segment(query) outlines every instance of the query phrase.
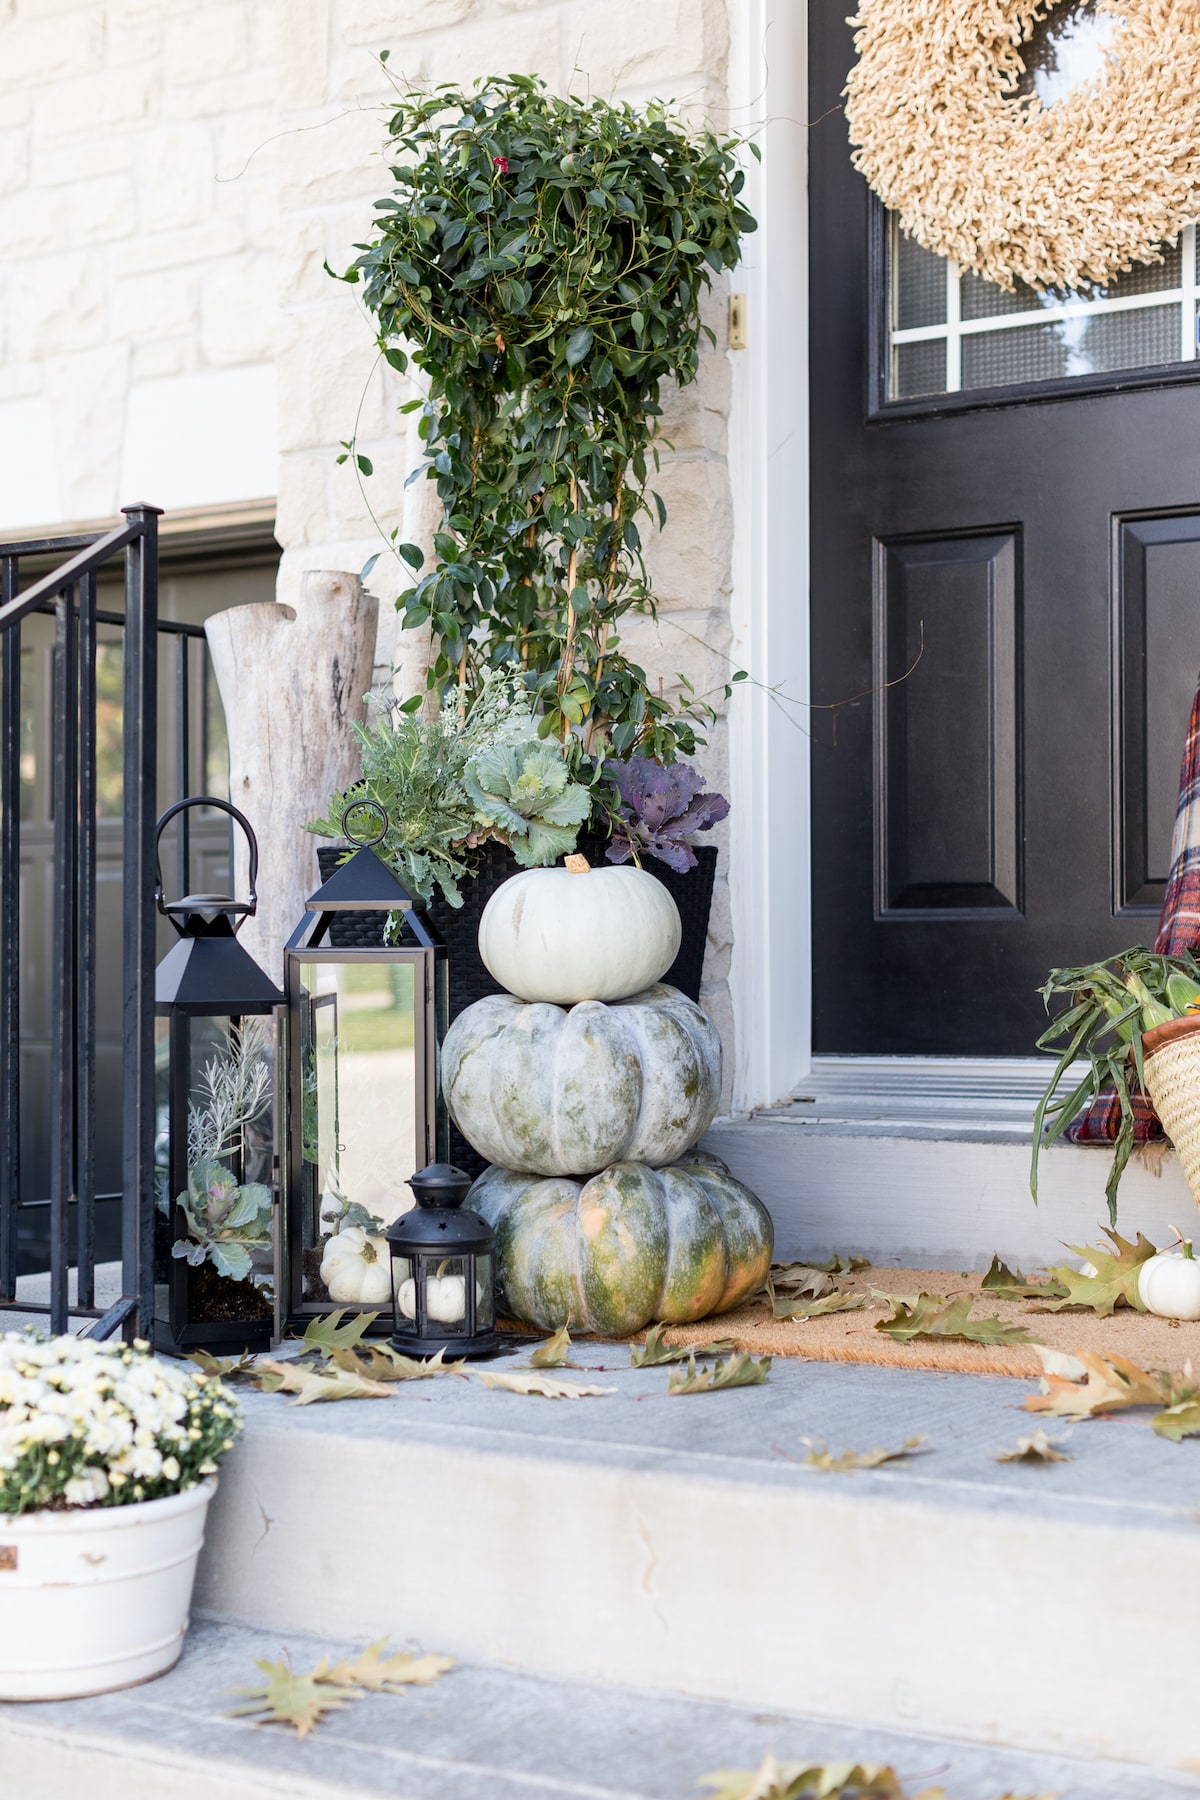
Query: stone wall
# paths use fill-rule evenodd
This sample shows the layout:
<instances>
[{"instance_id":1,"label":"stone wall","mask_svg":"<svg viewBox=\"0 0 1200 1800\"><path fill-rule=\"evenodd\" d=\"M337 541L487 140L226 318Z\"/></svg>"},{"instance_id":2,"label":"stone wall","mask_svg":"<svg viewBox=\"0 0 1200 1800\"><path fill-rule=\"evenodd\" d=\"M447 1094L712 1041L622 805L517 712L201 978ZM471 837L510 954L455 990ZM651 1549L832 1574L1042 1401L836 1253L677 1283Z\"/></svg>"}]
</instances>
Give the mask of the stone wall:
<instances>
[{"instance_id":1,"label":"stone wall","mask_svg":"<svg viewBox=\"0 0 1200 1800\"><path fill-rule=\"evenodd\" d=\"M693 117L726 125L730 0L337 0L0 0L0 533L102 518L136 498L176 508L276 496L280 599L293 597L307 568L358 568L382 545L376 521L418 543L430 539L432 489L403 481L418 459L414 423L395 409L414 390L377 360L370 324L351 287L331 281L322 266L346 267L388 182L383 152L392 81L466 81L486 72L537 71L554 85L634 100L676 96ZM692 390L669 398L662 489L671 517L648 555L661 616L632 622L625 641L670 693L681 670L701 693L719 693L728 673L732 508L727 453L730 376L723 288L707 310L718 340ZM420 677L423 643L396 630L397 567L384 553L370 581L381 600L378 672L409 692ZM706 997L732 1050L727 975L732 936L723 863L706 966ZM703 761L712 784L728 792L728 745L722 722ZM336 458L339 442L355 434L376 471L366 484ZM376 57L389 49L388 80Z\"/></svg>"}]
</instances>

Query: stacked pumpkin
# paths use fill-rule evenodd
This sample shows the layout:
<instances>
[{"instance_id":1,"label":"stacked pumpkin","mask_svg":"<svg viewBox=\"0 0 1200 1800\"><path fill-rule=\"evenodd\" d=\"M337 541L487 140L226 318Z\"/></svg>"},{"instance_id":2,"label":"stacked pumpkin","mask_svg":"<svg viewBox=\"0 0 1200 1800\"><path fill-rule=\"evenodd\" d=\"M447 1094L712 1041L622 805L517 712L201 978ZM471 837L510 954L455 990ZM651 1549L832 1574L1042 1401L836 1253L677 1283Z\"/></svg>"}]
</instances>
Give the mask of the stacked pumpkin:
<instances>
[{"instance_id":1,"label":"stacked pumpkin","mask_svg":"<svg viewBox=\"0 0 1200 1800\"><path fill-rule=\"evenodd\" d=\"M570 857L565 868L523 871L502 885L486 906L479 933L480 957L508 993L483 999L456 1017L443 1044L442 1081L450 1113L468 1142L492 1164L475 1184L469 1202L496 1230L498 1284L503 1306L514 1316L552 1330L562 1325L622 1337L654 1320L681 1323L730 1309L762 1284L770 1264L774 1234L767 1209L719 1160L692 1149L715 1116L721 1086L721 1048L717 1029L698 1006L659 979L679 952L679 911L663 884L636 866L591 869L583 857Z\"/></svg>"}]
</instances>

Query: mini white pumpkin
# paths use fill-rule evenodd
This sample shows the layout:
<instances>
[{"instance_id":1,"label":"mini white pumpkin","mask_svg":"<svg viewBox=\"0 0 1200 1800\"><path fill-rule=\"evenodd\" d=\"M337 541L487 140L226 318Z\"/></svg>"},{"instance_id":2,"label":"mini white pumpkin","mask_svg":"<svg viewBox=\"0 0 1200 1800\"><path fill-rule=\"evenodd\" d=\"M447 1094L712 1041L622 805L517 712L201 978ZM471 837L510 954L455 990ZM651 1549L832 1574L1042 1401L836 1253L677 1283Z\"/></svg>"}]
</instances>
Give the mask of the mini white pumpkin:
<instances>
[{"instance_id":1,"label":"mini white pumpkin","mask_svg":"<svg viewBox=\"0 0 1200 1800\"><path fill-rule=\"evenodd\" d=\"M391 1268L389 1247L384 1237L371 1235L361 1226L346 1227L330 1238L325 1246L320 1269L320 1277L334 1303L376 1306L389 1300L391 1293Z\"/></svg>"},{"instance_id":2,"label":"mini white pumpkin","mask_svg":"<svg viewBox=\"0 0 1200 1800\"><path fill-rule=\"evenodd\" d=\"M460 1273L437 1277L428 1277L426 1281L426 1308L428 1321L444 1323L461 1323L465 1316L465 1279ZM401 1282L397 1296L397 1303L402 1317L415 1320L417 1314L416 1285L412 1277ZM482 1296L477 1283L477 1300Z\"/></svg>"},{"instance_id":3,"label":"mini white pumpkin","mask_svg":"<svg viewBox=\"0 0 1200 1800\"><path fill-rule=\"evenodd\" d=\"M678 907L658 878L632 865L591 868L582 856L571 856L563 868L524 870L505 881L488 902L481 918L478 941L481 959L494 978L509 992L526 1001L569 1006L585 1000L615 1001L640 992L656 983L676 959L682 936Z\"/></svg>"},{"instance_id":4,"label":"mini white pumpkin","mask_svg":"<svg viewBox=\"0 0 1200 1800\"><path fill-rule=\"evenodd\" d=\"M1175 1245L1144 1262L1139 1270L1138 1287L1139 1296L1147 1310L1159 1316L1187 1321L1200 1321L1200 1261L1194 1257L1192 1243L1176 1231L1178 1241Z\"/></svg>"}]
</instances>

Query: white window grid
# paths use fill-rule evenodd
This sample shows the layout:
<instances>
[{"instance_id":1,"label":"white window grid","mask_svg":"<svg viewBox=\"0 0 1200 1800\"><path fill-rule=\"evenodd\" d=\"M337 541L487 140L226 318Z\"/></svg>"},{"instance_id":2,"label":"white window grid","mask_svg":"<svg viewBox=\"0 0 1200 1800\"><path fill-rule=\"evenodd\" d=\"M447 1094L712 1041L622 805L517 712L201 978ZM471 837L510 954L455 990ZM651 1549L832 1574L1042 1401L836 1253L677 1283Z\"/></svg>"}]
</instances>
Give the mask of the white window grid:
<instances>
[{"instance_id":1,"label":"white window grid","mask_svg":"<svg viewBox=\"0 0 1200 1800\"><path fill-rule=\"evenodd\" d=\"M897 297L895 280L889 283L889 341L891 372L889 391L893 395L898 387L895 351L907 344L941 341L946 343L946 381L941 393L962 392L962 342L965 337L1060 321L1084 320L1102 314L1134 311L1174 304L1180 308L1180 325L1177 362L1197 361L1197 302L1200 298L1197 263L1197 226L1191 223L1181 233L1181 268L1179 285L1118 298L1060 299L1048 295L1043 304L1035 308L974 319L961 317L961 266L955 261L945 261L946 322L925 326L901 328L894 322ZM898 223L893 214L889 222L892 235L891 269L896 269L895 245Z\"/></svg>"}]
</instances>

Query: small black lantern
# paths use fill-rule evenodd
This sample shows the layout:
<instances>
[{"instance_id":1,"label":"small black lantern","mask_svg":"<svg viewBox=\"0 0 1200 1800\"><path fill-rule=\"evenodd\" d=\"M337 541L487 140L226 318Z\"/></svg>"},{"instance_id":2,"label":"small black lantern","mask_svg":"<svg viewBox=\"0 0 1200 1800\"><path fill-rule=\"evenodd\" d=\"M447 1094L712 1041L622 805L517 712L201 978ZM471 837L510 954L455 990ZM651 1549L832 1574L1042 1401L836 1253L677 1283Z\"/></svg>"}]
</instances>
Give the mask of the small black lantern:
<instances>
[{"instance_id":1,"label":"small black lantern","mask_svg":"<svg viewBox=\"0 0 1200 1800\"><path fill-rule=\"evenodd\" d=\"M492 1227L463 1205L471 1186L471 1177L449 1163L435 1163L412 1176L409 1182L417 1204L390 1224L386 1234L391 1260L393 1330L392 1347L409 1356L483 1357L494 1354L501 1346L495 1326L495 1242Z\"/></svg>"},{"instance_id":2,"label":"small black lantern","mask_svg":"<svg viewBox=\"0 0 1200 1800\"><path fill-rule=\"evenodd\" d=\"M234 806L209 795L182 800L162 814L156 828L156 904L179 936L156 970L156 1172L160 1191L155 1250L155 1336L161 1347L179 1352L201 1347L226 1352L267 1349L275 1328L277 1283L275 1213L277 1170L275 1150L276 1014L284 995L237 941L239 928L256 912L257 844L251 825ZM192 807L214 808L229 815L244 831L250 847L248 900L198 893L166 901L158 849L169 821Z\"/></svg>"},{"instance_id":3,"label":"small black lantern","mask_svg":"<svg viewBox=\"0 0 1200 1800\"><path fill-rule=\"evenodd\" d=\"M364 799L346 808L342 829L354 850L307 901L307 912L286 946L288 1124L284 1200L284 1281L288 1321L298 1327L334 1306L378 1312L389 1296L388 1251L383 1233L409 1203L406 1173L448 1154L449 1126L438 1083L438 1051L448 1023L448 956L406 889L372 847L387 831L387 815L377 803ZM364 914L370 941L360 945L329 942L334 921ZM378 920L390 912L403 923L394 943L379 943ZM386 1331L386 1311L377 1329Z\"/></svg>"}]
</instances>

